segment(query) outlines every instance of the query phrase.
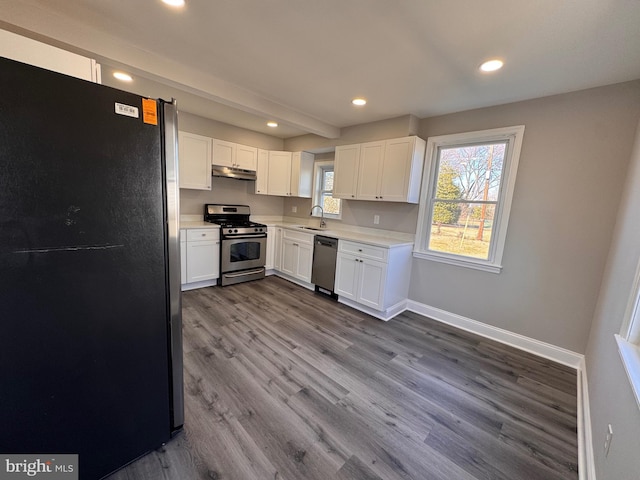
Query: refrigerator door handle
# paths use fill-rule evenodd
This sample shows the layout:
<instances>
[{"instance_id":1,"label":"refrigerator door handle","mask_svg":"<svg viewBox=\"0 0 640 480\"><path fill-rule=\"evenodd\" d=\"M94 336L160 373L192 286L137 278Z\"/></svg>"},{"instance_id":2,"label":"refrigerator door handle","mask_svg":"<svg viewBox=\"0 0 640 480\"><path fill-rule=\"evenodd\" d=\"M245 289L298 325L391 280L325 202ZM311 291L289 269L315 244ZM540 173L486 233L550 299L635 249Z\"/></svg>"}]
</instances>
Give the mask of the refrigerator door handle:
<instances>
[{"instance_id":1,"label":"refrigerator door handle","mask_svg":"<svg viewBox=\"0 0 640 480\"><path fill-rule=\"evenodd\" d=\"M171 402L171 426L172 432L179 430L184 424L183 360L180 272L179 215L179 188L177 104L175 99L170 102L162 102L164 123L166 183L168 259L169 307L170 312L171 380L172 397Z\"/></svg>"}]
</instances>

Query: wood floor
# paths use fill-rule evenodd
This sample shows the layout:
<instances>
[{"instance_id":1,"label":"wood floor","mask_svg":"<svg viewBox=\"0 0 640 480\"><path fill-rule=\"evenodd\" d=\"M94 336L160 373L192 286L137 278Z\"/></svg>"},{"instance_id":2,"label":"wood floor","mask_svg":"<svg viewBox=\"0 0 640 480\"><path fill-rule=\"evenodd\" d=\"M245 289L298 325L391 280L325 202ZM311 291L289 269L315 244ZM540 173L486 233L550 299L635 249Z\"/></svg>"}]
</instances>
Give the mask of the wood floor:
<instances>
[{"instance_id":1,"label":"wood floor","mask_svg":"<svg viewBox=\"0 0 640 480\"><path fill-rule=\"evenodd\" d=\"M108 480L168 479L255 480L376 480L425 479L462 480L486 479L531 480L577 479L576 375L574 370L430 320L407 312L385 323L281 279L272 276L263 280L226 287L207 288L184 293L185 430L169 443L113 475Z\"/></svg>"}]
</instances>

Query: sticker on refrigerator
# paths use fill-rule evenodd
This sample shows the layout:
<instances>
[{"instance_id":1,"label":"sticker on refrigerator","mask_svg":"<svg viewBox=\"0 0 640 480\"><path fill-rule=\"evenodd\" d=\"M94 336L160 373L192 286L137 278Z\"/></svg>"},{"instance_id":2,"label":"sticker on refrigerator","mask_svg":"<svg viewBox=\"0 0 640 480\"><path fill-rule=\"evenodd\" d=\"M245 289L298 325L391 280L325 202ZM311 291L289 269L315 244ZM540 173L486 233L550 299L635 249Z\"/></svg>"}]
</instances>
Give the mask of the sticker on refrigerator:
<instances>
[{"instance_id":1,"label":"sticker on refrigerator","mask_svg":"<svg viewBox=\"0 0 640 480\"><path fill-rule=\"evenodd\" d=\"M158 125L157 106L156 100L152 99L142 98L143 121L144 123L154 125Z\"/></svg>"},{"instance_id":2,"label":"sticker on refrigerator","mask_svg":"<svg viewBox=\"0 0 640 480\"><path fill-rule=\"evenodd\" d=\"M119 103L115 102L115 113L121 115L137 118L139 118L139 110L137 107Z\"/></svg>"}]
</instances>

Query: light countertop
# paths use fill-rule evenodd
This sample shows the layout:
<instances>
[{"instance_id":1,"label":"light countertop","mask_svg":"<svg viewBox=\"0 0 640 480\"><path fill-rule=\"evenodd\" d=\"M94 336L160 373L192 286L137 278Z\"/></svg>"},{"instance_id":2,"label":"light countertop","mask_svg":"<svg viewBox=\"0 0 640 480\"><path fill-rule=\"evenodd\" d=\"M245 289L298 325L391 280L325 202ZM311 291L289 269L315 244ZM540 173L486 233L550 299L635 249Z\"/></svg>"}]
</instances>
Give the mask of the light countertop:
<instances>
[{"instance_id":1,"label":"light countertop","mask_svg":"<svg viewBox=\"0 0 640 480\"><path fill-rule=\"evenodd\" d=\"M344 227L332 225L325 229L321 230L314 230L301 228L308 225L304 225L304 220L296 222L297 219L289 217L268 217L252 216L250 220L273 226L280 227L313 235L322 235L343 240L353 241L381 247L390 248L405 246L412 246L414 243L414 235L405 233L388 231L361 227L349 226ZM201 228L208 229L219 228L218 225L206 222L200 219L195 215L186 215L181 217L180 226L181 229L197 229ZM313 224L314 229L317 224L317 222Z\"/></svg>"}]
</instances>

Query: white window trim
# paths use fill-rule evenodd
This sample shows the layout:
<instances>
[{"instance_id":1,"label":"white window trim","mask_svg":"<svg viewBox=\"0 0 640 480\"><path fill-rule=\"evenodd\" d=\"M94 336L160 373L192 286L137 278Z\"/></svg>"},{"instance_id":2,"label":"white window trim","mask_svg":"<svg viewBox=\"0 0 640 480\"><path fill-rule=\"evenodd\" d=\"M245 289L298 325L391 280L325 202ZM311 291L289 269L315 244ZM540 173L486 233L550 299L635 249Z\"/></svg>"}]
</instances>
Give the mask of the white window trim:
<instances>
[{"instance_id":1,"label":"white window trim","mask_svg":"<svg viewBox=\"0 0 640 480\"><path fill-rule=\"evenodd\" d=\"M619 353L629 380L639 408L640 408L640 261L639 263L636 272L632 289L625 313L621 330L619 335L615 335Z\"/></svg>"},{"instance_id":2,"label":"white window trim","mask_svg":"<svg viewBox=\"0 0 640 480\"><path fill-rule=\"evenodd\" d=\"M313 204L320 204L318 196L321 186L321 181L320 172L321 168L328 166L334 167L335 162L331 160L323 160L321 161L316 161L314 164L314 173ZM324 218L332 219L337 220L341 220L342 216L342 199L340 205L340 212L338 215L324 212ZM316 217L322 217L318 209L314 209L311 216ZM335 176L335 169L334 174Z\"/></svg>"},{"instance_id":3,"label":"white window trim","mask_svg":"<svg viewBox=\"0 0 640 480\"><path fill-rule=\"evenodd\" d=\"M496 273L500 273L513 194L524 132L524 125L456 134L438 136L428 138L426 152L426 162L423 174L414 257ZM505 156L505 164L496 214L496 223L498 227L496 239L492 243L488 260L480 259L441 252L428 251L428 242L427 227L431 217L430 208L430 198L435 185L432 184L436 174L437 156L439 147L455 146L463 144L483 143L509 140L509 146Z\"/></svg>"}]
</instances>

